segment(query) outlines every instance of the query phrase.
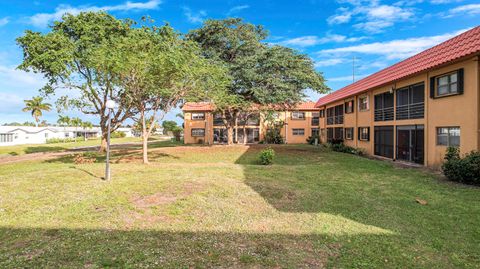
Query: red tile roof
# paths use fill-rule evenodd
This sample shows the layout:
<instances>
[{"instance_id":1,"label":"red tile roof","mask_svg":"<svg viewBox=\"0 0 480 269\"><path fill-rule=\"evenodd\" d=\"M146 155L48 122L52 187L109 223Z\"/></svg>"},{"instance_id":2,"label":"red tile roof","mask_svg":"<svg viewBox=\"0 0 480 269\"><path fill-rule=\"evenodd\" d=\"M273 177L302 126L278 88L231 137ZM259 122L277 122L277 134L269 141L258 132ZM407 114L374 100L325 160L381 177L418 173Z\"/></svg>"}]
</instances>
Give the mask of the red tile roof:
<instances>
[{"instance_id":1,"label":"red tile roof","mask_svg":"<svg viewBox=\"0 0 480 269\"><path fill-rule=\"evenodd\" d=\"M183 111L209 111L213 110L213 106L211 103L207 102L188 102L184 104L182 108Z\"/></svg>"},{"instance_id":2,"label":"red tile roof","mask_svg":"<svg viewBox=\"0 0 480 269\"><path fill-rule=\"evenodd\" d=\"M431 48L384 69L345 87L331 93L319 99L316 104L316 108L338 100L346 98L392 82L442 65L446 63L454 61L467 56L473 55L480 52L480 25L472 29Z\"/></svg>"},{"instance_id":3,"label":"red tile roof","mask_svg":"<svg viewBox=\"0 0 480 269\"><path fill-rule=\"evenodd\" d=\"M197 102L199 103L192 102L188 102L183 105L182 110L185 111L210 111L214 110L214 105L208 102ZM315 102L311 101L308 101L297 104L294 108L290 108L292 109L301 110L318 110L315 106ZM285 107L281 106L277 108L281 110L285 109ZM253 108L258 109L258 105Z\"/></svg>"}]
</instances>

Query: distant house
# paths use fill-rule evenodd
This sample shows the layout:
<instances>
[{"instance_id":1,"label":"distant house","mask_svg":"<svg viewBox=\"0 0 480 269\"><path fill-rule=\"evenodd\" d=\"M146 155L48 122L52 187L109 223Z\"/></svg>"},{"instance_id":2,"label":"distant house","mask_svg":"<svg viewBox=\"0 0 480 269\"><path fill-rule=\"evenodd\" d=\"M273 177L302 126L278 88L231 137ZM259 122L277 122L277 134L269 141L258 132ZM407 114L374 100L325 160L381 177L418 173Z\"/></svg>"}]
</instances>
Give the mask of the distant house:
<instances>
[{"instance_id":1,"label":"distant house","mask_svg":"<svg viewBox=\"0 0 480 269\"><path fill-rule=\"evenodd\" d=\"M0 126L0 146L27 144L42 144L46 143L48 139L57 138L61 139L68 138L73 138L77 137L82 138L97 138L101 136L101 129L97 127L90 128L62 127L49 126L45 127L19 126ZM127 128L121 127L117 131L125 133L128 138L134 136L131 128Z\"/></svg>"},{"instance_id":2,"label":"distant house","mask_svg":"<svg viewBox=\"0 0 480 269\"><path fill-rule=\"evenodd\" d=\"M213 104L205 102L197 102L199 103L188 102L182 108L184 115L185 124L184 129L184 144L225 144L228 140L228 134L223 122L222 115L215 112L215 108ZM287 109L281 106L273 107L269 109L275 111L274 116L275 120L282 121L283 123L280 133L286 143L306 143L309 136L318 136L319 132L319 109L315 107L315 102L308 101L300 103L293 107ZM233 143L258 143L264 139L267 128L267 123L264 116L261 111L254 113L256 107L249 111L252 112L252 116L246 121L240 118L236 120L233 130Z\"/></svg>"}]
</instances>

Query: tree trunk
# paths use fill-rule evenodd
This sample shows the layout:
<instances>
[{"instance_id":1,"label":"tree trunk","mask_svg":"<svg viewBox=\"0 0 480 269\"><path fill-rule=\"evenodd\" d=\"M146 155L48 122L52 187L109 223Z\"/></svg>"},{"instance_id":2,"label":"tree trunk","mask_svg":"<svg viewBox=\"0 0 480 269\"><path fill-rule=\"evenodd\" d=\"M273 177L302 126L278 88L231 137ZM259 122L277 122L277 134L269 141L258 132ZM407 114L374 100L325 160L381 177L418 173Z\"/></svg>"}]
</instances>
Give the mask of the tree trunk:
<instances>
[{"instance_id":1,"label":"tree trunk","mask_svg":"<svg viewBox=\"0 0 480 269\"><path fill-rule=\"evenodd\" d=\"M231 126L227 126L227 133L228 139L227 143L228 145L232 145L233 143L233 127Z\"/></svg>"},{"instance_id":2,"label":"tree trunk","mask_svg":"<svg viewBox=\"0 0 480 269\"><path fill-rule=\"evenodd\" d=\"M107 144L107 132L102 132L100 148L99 147L99 152L101 153L106 152Z\"/></svg>"},{"instance_id":3,"label":"tree trunk","mask_svg":"<svg viewBox=\"0 0 480 269\"><path fill-rule=\"evenodd\" d=\"M142 111L141 115L142 125L142 144L143 162L144 164L148 164L149 163L148 156L148 134L145 117L144 113Z\"/></svg>"}]
</instances>

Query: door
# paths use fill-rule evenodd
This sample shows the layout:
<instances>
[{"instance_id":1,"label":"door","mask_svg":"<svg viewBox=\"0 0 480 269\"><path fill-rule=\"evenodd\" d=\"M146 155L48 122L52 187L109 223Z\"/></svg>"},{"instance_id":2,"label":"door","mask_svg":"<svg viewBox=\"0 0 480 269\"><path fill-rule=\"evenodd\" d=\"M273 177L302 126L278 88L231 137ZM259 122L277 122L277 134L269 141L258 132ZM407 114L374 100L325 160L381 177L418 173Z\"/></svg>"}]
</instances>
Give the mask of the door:
<instances>
[{"instance_id":1,"label":"door","mask_svg":"<svg viewBox=\"0 0 480 269\"><path fill-rule=\"evenodd\" d=\"M388 158L392 158L394 157L393 150L394 141L393 137L394 133L394 129L393 126L378 126L374 127L374 154L380 156L386 157Z\"/></svg>"},{"instance_id":2,"label":"door","mask_svg":"<svg viewBox=\"0 0 480 269\"><path fill-rule=\"evenodd\" d=\"M424 164L424 129L423 125L415 125L411 126L397 126L397 159L405 161L412 162L420 164Z\"/></svg>"}]
</instances>

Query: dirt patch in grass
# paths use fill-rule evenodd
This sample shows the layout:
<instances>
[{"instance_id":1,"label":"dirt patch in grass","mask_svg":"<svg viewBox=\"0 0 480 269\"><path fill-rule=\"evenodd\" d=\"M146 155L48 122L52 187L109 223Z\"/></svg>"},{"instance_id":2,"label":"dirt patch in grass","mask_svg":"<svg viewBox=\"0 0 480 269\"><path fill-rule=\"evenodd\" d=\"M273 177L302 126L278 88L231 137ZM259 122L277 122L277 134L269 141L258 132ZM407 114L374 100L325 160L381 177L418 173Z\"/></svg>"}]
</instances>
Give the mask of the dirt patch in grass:
<instances>
[{"instance_id":1,"label":"dirt patch in grass","mask_svg":"<svg viewBox=\"0 0 480 269\"><path fill-rule=\"evenodd\" d=\"M163 210L159 210L159 206L163 209L179 200L184 199L196 193L203 191L206 187L205 185L197 182L187 182L179 189L168 188L160 192L157 192L150 195L134 195L130 200L135 209L126 214L124 218L127 227L131 227L135 225L135 223L141 223L141 227L148 227L159 222L172 222L173 218L167 214Z\"/></svg>"}]
</instances>

